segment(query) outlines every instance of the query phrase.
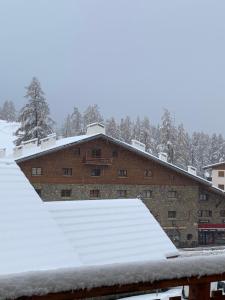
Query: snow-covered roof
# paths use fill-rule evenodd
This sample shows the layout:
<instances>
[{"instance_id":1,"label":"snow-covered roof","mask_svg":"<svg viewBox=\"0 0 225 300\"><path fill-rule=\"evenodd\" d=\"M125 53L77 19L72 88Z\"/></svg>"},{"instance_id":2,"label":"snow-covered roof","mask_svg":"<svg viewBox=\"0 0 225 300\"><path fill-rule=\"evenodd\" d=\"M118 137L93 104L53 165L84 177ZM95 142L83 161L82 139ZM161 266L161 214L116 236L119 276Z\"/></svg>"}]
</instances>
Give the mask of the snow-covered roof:
<instances>
[{"instance_id":1,"label":"snow-covered roof","mask_svg":"<svg viewBox=\"0 0 225 300\"><path fill-rule=\"evenodd\" d=\"M118 145L145 157L145 158L150 159L158 163L190 178L201 183L210 187L212 183L205 179L199 176L189 172L171 163L162 160L156 156L147 152L137 148L132 145L109 136L105 134L100 133L100 134L89 135L84 135L65 138L56 141L55 145L52 145L51 147L43 149L39 146L28 150L24 149L23 155L16 157L16 161L18 162L31 159L35 157L41 156L46 154L50 152L54 152L70 146L98 138L103 138L108 140Z\"/></svg>"},{"instance_id":2,"label":"snow-covered roof","mask_svg":"<svg viewBox=\"0 0 225 300\"><path fill-rule=\"evenodd\" d=\"M0 275L30 271L46 270L72 266L80 266L81 264L79 259L75 252L58 227L53 220L34 189L14 161L4 160L0 160L0 232L1 241L0 252Z\"/></svg>"},{"instance_id":3,"label":"snow-covered roof","mask_svg":"<svg viewBox=\"0 0 225 300\"><path fill-rule=\"evenodd\" d=\"M46 202L45 205L72 245L77 252L83 264L88 265L120 263L148 260L156 260L178 255L178 251L161 227L140 199L114 199L110 200L106 200L93 200L50 202Z\"/></svg>"},{"instance_id":4,"label":"snow-covered roof","mask_svg":"<svg viewBox=\"0 0 225 300\"><path fill-rule=\"evenodd\" d=\"M225 165L225 161L221 161L223 162L220 162L208 165L203 167L203 169L210 169L214 167L220 166L221 165Z\"/></svg>"}]
</instances>

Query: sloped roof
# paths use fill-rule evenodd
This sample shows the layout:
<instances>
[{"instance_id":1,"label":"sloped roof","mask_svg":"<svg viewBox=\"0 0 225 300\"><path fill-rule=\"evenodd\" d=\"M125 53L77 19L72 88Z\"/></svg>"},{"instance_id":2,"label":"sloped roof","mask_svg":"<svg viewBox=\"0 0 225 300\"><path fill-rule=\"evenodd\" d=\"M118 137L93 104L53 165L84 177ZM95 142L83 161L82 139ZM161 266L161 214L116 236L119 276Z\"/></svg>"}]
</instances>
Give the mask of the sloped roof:
<instances>
[{"instance_id":1,"label":"sloped roof","mask_svg":"<svg viewBox=\"0 0 225 300\"><path fill-rule=\"evenodd\" d=\"M225 161L221 161L223 162L220 162L213 164L208 165L203 167L203 169L210 169L214 167L221 166L219 165L224 165L225 163Z\"/></svg>"},{"instance_id":2,"label":"sloped roof","mask_svg":"<svg viewBox=\"0 0 225 300\"><path fill-rule=\"evenodd\" d=\"M118 145L138 154L148 159L150 159L164 166L169 168L178 173L186 176L209 187L212 186L212 183L205 179L197 175L192 174L185 170L171 163L161 160L157 156L153 155L148 152L141 150L129 144L109 136L101 133L100 134L90 135L84 135L65 138L56 141L56 144L48 148L42 149L39 145L39 147L27 150L25 152L22 156L20 156L15 159L17 162L21 162L53 152L55 152L72 146L78 144L86 142L100 138L106 139Z\"/></svg>"},{"instance_id":3,"label":"sloped roof","mask_svg":"<svg viewBox=\"0 0 225 300\"><path fill-rule=\"evenodd\" d=\"M88 200L76 201L46 202L45 205L72 245L78 253L83 264L88 265L122 263L149 260L165 259L165 258L178 255L176 248L162 229L158 223L141 200L135 199L114 199L112 200Z\"/></svg>"},{"instance_id":4,"label":"sloped roof","mask_svg":"<svg viewBox=\"0 0 225 300\"><path fill-rule=\"evenodd\" d=\"M14 161L4 160L0 160L0 235L1 239L0 254L0 275L27 271L53 269L72 266L80 266L81 262L66 239L63 234L53 220L37 194L18 166Z\"/></svg>"}]
</instances>

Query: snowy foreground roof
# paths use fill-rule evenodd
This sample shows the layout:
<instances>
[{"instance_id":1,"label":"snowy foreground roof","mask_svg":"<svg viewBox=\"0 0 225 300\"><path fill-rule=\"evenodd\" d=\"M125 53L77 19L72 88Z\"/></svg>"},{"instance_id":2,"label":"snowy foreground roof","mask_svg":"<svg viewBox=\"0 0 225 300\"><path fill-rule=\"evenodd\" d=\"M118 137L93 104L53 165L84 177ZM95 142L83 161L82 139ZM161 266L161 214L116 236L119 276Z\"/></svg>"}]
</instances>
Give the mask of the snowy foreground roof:
<instances>
[{"instance_id":1,"label":"snowy foreground roof","mask_svg":"<svg viewBox=\"0 0 225 300\"><path fill-rule=\"evenodd\" d=\"M125 199L121 200L117 199L110 200L105 200L72 201L50 202L46 202L45 205L72 245L74 250L77 252L83 264L88 265L104 264L121 263L148 260L166 259L165 258L178 255L178 251L144 204L139 199Z\"/></svg>"},{"instance_id":2,"label":"snowy foreground roof","mask_svg":"<svg viewBox=\"0 0 225 300\"><path fill-rule=\"evenodd\" d=\"M81 264L77 256L60 230L51 217L37 194L15 162L4 160L0 160L0 209L1 213L0 222L0 235L1 239L0 254L0 275L13 273L61 268L61 267L78 266Z\"/></svg>"},{"instance_id":3,"label":"snowy foreground roof","mask_svg":"<svg viewBox=\"0 0 225 300\"><path fill-rule=\"evenodd\" d=\"M68 290L74 282L72 278L76 278L74 272L85 276L90 285L95 283L97 273L103 266L118 265L126 263L130 264L146 261L167 261L166 257L178 255L176 248L163 231L160 226L142 202L136 199L116 200L83 201L59 203L43 203L16 163L8 160L0 160L0 205L1 209L0 228L1 243L0 252L0 299L36 294L45 294L51 291ZM94 277L88 277L93 265L97 265ZM53 282L57 283L58 275L62 281L60 285L53 287Z\"/></svg>"}]
</instances>

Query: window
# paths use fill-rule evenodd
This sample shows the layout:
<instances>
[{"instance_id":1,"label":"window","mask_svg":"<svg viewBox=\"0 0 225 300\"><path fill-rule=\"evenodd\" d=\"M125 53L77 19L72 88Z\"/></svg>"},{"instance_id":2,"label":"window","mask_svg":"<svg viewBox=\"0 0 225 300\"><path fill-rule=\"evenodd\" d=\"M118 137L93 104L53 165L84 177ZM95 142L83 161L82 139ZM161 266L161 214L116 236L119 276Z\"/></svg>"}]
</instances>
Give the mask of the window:
<instances>
[{"instance_id":1,"label":"window","mask_svg":"<svg viewBox=\"0 0 225 300\"><path fill-rule=\"evenodd\" d=\"M198 217L212 217L212 211L210 210L198 210Z\"/></svg>"},{"instance_id":2,"label":"window","mask_svg":"<svg viewBox=\"0 0 225 300\"><path fill-rule=\"evenodd\" d=\"M63 176L72 176L72 168L64 168L62 169L63 171Z\"/></svg>"},{"instance_id":3,"label":"window","mask_svg":"<svg viewBox=\"0 0 225 300\"><path fill-rule=\"evenodd\" d=\"M199 195L199 200L202 201L207 201L209 197L208 198L208 194L202 193Z\"/></svg>"},{"instance_id":4,"label":"window","mask_svg":"<svg viewBox=\"0 0 225 300\"><path fill-rule=\"evenodd\" d=\"M176 218L176 211L168 211L168 218L172 218L170 219L175 218Z\"/></svg>"},{"instance_id":5,"label":"window","mask_svg":"<svg viewBox=\"0 0 225 300\"><path fill-rule=\"evenodd\" d=\"M101 169L99 168L95 168L91 170L91 176L95 176L96 177L101 175Z\"/></svg>"},{"instance_id":6,"label":"window","mask_svg":"<svg viewBox=\"0 0 225 300\"><path fill-rule=\"evenodd\" d=\"M207 219L201 219L197 222L202 223L209 223L209 220Z\"/></svg>"},{"instance_id":7,"label":"window","mask_svg":"<svg viewBox=\"0 0 225 300\"><path fill-rule=\"evenodd\" d=\"M90 197L95 198L101 197L100 196L100 190L96 189L92 190L90 190Z\"/></svg>"},{"instance_id":8,"label":"window","mask_svg":"<svg viewBox=\"0 0 225 300\"><path fill-rule=\"evenodd\" d=\"M145 177L152 177L152 170L150 169L145 169L144 174Z\"/></svg>"},{"instance_id":9,"label":"window","mask_svg":"<svg viewBox=\"0 0 225 300\"><path fill-rule=\"evenodd\" d=\"M118 157L118 151L117 150L113 150L112 153L112 157Z\"/></svg>"},{"instance_id":10,"label":"window","mask_svg":"<svg viewBox=\"0 0 225 300\"><path fill-rule=\"evenodd\" d=\"M152 191L150 190L144 190L142 194L143 196L143 198L151 198L152 196Z\"/></svg>"},{"instance_id":11,"label":"window","mask_svg":"<svg viewBox=\"0 0 225 300\"><path fill-rule=\"evenodd\" d=\"M97 148L93 148L95 149L92 149L92 157L96 158L100 158L101 156L101 149Z\"/></svg>"},{"instance_id":12,"label":"window","mask_svg":"<svg viewBox=\"0 0 225 300\"><path fill-rule=\"evenodd\" d=\"M42 174L42 168L38 167L34 167L33 169L32 167L32 176L41 176Z\"/></svg>"},{"instance_id":13,"label":"window","mask_svg":"<svg viewBox=\"0 0 225 300\"><path fill-rule=\"evenodd\" d=\"M41 194L42 190L40 189L35 189L35 190L40 197L41 197Z\"/></svg>"},{"instance_id":14,"label":"window","mask_svg":"<svg viewBox=\"0 0 225 300\"><path fill-rule=\"evenodd\" d=\"M168 191L168 198L177 198L177 191Z\"/></svg>"},{"instance_id":15,"label":"window","mask_svg":"<svg viewBox=\"0 0 225 300\"><path fill-rule=\"evenodd\" d=\"M121 177L127 177L127 170L125 169L121 169L119 170L118 171L118 176Z\"/></svg>"},{"instance_id":16,"label":"window","mask_svg":"<svg viewBox=\"0 0 225 300\"><path fill-rule=\"evenodd\" d=\"M224 184L218 184L218 188L224 190Z\"/></svg>"},{"instance_id":17,"label":"window","mask_svg":"<svg viewBox=\"0 0 225 300\"><path fill-rule=\"evenodd\" d=\"M61 197L63 198L67 198L71 197L72 191L71 189L65 189L61 190Z\"/></svg>"},{"instance_id":18,"label":"window","mask_svg":"<svg viewBox=\"0 0 225 300\"><path fill-rule=\"evenodd\" d=\"M220 216L223 217L225 217L225 210L221 210L220 212Z\"/></svg>"},{"instance_id":19,"label":"window","mask_svg":"<svg viewBox=\"0 0 225 300\"><path fill-rule=\"evenodd\" d=\"M218 171L218 177L224 177L224 171Z\"/></svg>"},{"instance_id":20,"label":"window","mask_svg":"<svg viewBox=\"0 0 225 300\"><path fill-rule=\"evenodd\" d=\"M127 197L127 190L118 190L117 193L117 197L122 198L120 197L125 198Z\"/></svg>"},{"instance_id":21,"label":"window","mask_svg":"<svg viewBox=\"0 0 225 300\"><path fill-rule=\"evenodd\" d=\"M80 148L75 148L74 151L74 155L79 156L80 154Z\"/></svg>"},{"instance_id":22,"label":"window","mask_svg":"<svg viewBox=\"0 0 225 300\"><path fill-rule=\"evenodd\" d=\"M193 236L192 234L187 234L187 240L192 240Z\"/></svg>"}]
</instances>

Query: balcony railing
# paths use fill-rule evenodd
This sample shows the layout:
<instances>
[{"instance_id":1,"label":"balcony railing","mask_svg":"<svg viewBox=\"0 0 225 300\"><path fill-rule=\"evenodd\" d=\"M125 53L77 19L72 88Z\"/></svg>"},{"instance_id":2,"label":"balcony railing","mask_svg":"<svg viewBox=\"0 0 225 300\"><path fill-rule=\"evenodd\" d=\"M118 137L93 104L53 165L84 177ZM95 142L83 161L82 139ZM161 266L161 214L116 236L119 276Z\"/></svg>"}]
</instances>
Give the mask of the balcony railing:
<instances>
[{"instance_id":1,"label":"balcony railing","mask_svg":"<svg viewBox=\"0 0 225 300\"><path fill-rule=\"evenodd\" d=\"M113 160L112 158L98 157L91 157L85 156L83 159L83 163L87 165L98 165L105 166L103 165L107 166L112 165L112 160Z\"/></svg>"}]
</instances>

